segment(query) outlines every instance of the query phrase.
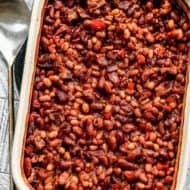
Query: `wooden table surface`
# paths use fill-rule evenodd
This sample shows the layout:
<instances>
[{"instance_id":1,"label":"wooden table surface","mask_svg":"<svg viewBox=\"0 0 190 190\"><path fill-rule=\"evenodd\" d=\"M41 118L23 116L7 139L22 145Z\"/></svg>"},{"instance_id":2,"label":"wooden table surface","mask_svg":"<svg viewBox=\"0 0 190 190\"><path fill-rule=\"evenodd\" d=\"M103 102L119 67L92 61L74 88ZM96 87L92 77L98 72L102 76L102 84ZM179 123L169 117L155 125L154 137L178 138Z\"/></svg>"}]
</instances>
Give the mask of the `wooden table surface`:
<instances>
[{"instance_id":1,"label":"wooden table surface","mask_svg":"<svg viewBox=\"0 0 190 190\"><path fill-rule=\"evenodd\" d=\"M1 58L0 59L0 190L8 190L9 188L9 164L8 145L8 110L7 91L7 68L5 64ZM15 88L14 98L15 100L15 114L17 111L19 101L19 97L18 93ZM26 2L30 9L31 9L33 0L26 0ZM0 41L1 43L1 38Z\"/></svg>"},{"instance_id":2,"label":"wooden table surface","mask_svg":"<svg viewBox=\"0 0 190 190\"><path fill-rule=\"evenodd\" d=\"M9 188L9 168L8 145L8 124L7 115L8 111L7 92L7 68L5 64L0 57L0 190L8 190ZM14 98L15 100L15 114L17 111L19 101L19 97L18 93L15 88ZM190 190L190 169L188 171L187 178L186 186L185 186L184 190ZM32 6L32 1L34 0L25 0L29 7L30 9ZM189 163L189 168L190 168L190 164ZM1 43L1 39L0 41Z\"/></svg>"}]
</instances>

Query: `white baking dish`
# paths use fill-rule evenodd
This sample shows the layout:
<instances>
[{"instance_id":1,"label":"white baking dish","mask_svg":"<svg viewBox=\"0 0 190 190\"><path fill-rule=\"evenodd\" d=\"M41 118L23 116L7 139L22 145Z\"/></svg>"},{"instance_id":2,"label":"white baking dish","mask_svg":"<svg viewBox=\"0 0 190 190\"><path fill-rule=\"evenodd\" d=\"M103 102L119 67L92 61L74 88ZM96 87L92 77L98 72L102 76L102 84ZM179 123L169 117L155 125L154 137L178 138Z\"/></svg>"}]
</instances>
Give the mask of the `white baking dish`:
<instances>
[{"instance_id":1,"label":"white baking dish","mask_svg":"<svg viewBox=\"0 0 190 190\"><path fill-rule=\"evenodd\" d=\"M25 63L22 86L21 90L20 99L20 103L19 107L17 120L14 141L13 145L12 158L12 170L14 181L16 185L19 190L28 190L33 188L27 183L26 177L25 179L24 175L23 168L22 169L24 142L27 128L27 123L28 115L30 108L30 102L32 90L32 83L33 83L35 67L38 50L41 23L42 23L44 7L47 0L35 0L34 2L29 33ZM188 78L186 94L184 99L185 105L183 116L183 122L181 126L180 139L178 149L177 161L176 166L175 177L173 185L171 189L174 190L186 190L184 187L185 183L187 170L188 166L188 160L190 156L188 151L190 144L190 120L188 117L190 114L190 87L189 80L190 74L188 71L187 78Z\"/></svg>"},{"instance_id":2,"label":"white baking dish","mask_svg":"<svg viewBox=\"0 0 190 190\"><path fill-rule=\"evenodd\" d=\"M22 168L22 160L23 146L25 137L26 127L27 126L26 122L28 114L29 108L29 104L31 96L31 94L32 88L31 90L32 83L34 76L35 65L36 59L36 55L38 51L38 47L40 32L41 25L43 17L43 10L46 0L34 0L30 26L29 31L29 33L27 45L27 49L25 59L25 63L23 75L21 91L20 96L20 101L21 99L19 106L15 132L14 139L12 155L12 170L14 181L16 185L19 190L26 190L31 189L31 188L24 177L24 174Z\"/></svg>"}]
</instances>

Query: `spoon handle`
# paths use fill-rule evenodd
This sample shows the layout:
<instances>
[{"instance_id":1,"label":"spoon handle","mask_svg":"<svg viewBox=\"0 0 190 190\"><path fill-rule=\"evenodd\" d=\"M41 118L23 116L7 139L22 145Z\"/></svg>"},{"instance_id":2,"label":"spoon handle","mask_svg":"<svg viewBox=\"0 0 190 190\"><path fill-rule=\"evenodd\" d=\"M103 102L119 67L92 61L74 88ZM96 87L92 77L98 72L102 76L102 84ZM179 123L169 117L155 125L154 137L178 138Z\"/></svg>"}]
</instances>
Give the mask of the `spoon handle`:
<instances>
[{"instance_id":1,"label":"spoon handle","mask_svg":"<svg viewBox=\"0 0 190 190\"><path fill-rule=\"evenodd\" d=\"M13 138L14 128L14 104L13 87L13 68L12 66L8 66L8 103L9 113L8 117L9 125L9 167L10 173L9 171L10 175L10 188L8 189L13 190L14 190L14 186L13 181L11 167L12 151Z\"/></svg>"}]
</instances>

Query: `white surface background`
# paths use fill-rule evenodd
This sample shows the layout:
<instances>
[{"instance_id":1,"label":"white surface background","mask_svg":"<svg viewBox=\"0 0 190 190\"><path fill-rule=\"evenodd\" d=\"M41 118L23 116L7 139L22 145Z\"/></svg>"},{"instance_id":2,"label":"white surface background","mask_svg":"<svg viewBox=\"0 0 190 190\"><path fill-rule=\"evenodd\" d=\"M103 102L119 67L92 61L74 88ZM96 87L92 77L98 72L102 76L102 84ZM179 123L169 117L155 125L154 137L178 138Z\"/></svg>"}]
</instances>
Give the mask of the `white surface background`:
<instances>
[{"instance_id":1,"label":"white surface background","mask_svg":"<svg viewBox=\"0 0 190 190\"><path fill-rule=\"evenodd\" d=\"M9 190L9 167L8 162L9 164L8 153L8 127L7 115L8 111L7 104L7 69L5 64L0 58L0 190ZM185 187L184 190L190 190L190 162L187 176L187 182ZM19 97L17 92L15 90L15 111L16 113L19 101ZM32 6L32 1L34 0L26 0L26 2L30 9ZM1 38L0 40L0 45L1 43Z\"/></svg>"}]
</instances>

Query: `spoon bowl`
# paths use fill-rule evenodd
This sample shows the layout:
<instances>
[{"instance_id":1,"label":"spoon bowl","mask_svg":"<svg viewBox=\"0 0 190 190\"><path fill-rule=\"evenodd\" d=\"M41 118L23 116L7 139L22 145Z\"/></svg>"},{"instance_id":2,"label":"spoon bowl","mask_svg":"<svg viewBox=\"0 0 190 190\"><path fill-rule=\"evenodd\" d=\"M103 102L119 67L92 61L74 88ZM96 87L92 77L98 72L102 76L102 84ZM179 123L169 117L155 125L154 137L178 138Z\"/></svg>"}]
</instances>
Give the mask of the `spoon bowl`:
<instances>
[{"instance_id":1,"label":"spoon bowl","mask_svg":"<svg viewBox=\"0 0 190 190\"><path fill-rule=\"evenodd\" d=\"M0 35L1 43L4 44L0 46L0 51L4 59L6 60L7 64L12 65L15 57L23 44L25 40L27 35L28 27L30 16L29 11L27 6L24 2L18 1L8 1L4 2L0 1Z\"/></svg>"}]
</instances>

